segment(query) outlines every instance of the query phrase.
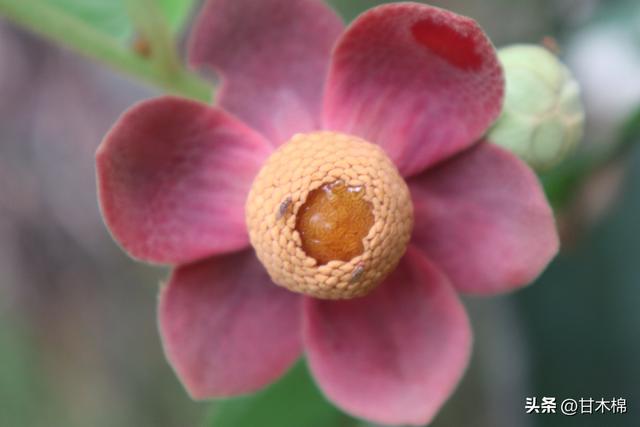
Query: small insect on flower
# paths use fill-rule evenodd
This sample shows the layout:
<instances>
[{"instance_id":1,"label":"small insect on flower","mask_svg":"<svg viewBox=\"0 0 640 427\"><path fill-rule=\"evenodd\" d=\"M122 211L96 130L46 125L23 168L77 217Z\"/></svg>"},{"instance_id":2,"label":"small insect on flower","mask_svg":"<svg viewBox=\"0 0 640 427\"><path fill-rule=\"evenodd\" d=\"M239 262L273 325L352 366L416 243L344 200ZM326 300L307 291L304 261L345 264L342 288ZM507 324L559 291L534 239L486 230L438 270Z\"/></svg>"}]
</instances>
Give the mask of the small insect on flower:
<instances>
[{"instance_id":1,"label":"small insect on flower","mask_svg":"<svg viewBox=\"0 0 640 427\"><path fill-rule=\"evenodd\" d=\"M289 195L280 205L276 214L276 220L278 220L282 219L289 210L290 207L292 203L292 199Z\"/></svg>"},{"instance_id":2,"label":"small insect on flower","mask_svg":"<svg viewBox=\"0 0 640 427\"><path fill-rule=\"evenodd\" d=\"M152 52L151 45L148 39L141 35L137 35L134 39L132 43L132 48L135 53L144 58L149 58Z\"/></svg>"},{"instance_id":3,"label":"small insect on flower","mask_svg":"<svg viewBox=\"0 0 640 427\"><path fill-rule=\"evenodd\" d=\"M365 271L365 268L364 263L360 262L353 271L350 279L350 283L354 283L358 281L361 278Z\"/></svg>"}]
</instances>

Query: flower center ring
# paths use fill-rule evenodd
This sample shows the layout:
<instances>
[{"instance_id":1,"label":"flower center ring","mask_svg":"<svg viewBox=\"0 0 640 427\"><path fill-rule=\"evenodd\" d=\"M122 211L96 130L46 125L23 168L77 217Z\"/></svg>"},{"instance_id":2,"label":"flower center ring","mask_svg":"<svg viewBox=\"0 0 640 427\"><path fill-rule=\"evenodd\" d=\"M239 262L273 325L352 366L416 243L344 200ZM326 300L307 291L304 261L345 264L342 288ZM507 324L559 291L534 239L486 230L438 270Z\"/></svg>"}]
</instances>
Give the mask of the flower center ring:
<instances>
[{"instance_id":1,"label":"flower center ring","mask_svg":"<svg viewBox=\"0 0 640 427\"><path fill-rule=\"evenodd\" d=\"M254 180L246 205L246 220L252 245L258 257L275 283L296 292L327 299L347 299L365 295L375 288L396 266L406 249L413 226L413 209L407 185L392 162L378 146L354 136L333 132L317 132L296 135L272 154Z\"/></svg>"}]
</instances>

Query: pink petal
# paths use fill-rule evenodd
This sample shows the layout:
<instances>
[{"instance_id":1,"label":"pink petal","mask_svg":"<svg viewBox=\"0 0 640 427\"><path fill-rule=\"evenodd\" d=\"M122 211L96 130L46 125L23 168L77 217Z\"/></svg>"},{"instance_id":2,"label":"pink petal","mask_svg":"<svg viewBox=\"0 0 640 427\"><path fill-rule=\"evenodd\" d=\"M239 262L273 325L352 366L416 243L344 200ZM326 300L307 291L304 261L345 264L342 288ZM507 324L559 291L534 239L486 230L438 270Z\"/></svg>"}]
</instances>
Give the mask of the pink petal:
<instances>
[{"instance_id":1,"label":"pink petal","mask_svg":"<svg viewBox=\"0 0 640 427\"><path fill-rule=\"evenodd\" d=\"M97 152L97 173L100 204L104 218L115 238L132 256L151 262L166 263L184 263L214 254L243 248L249 243L244 220L244 203L253 178L271 149L268 142L234 118L221 111L202 104L178 98L163 97L137 104L124 113L105 138Z\"/></svg>"},{"instance_id":2,"label":"pink petal","mask_svg":"<svg viewBox=\"0 0 640 427\"><path fill-rule=\"evenodd\" d=\"M310 368L320 387L331 401L350 414L379 423L421 425L430 421L457 384L467 364L470 352L471 334L464 309L445 277L440 273L415 249L410 248L397 269L374 293L365 297L346 301L306 300L304 314L304 336Z\"/></svg>"},{"instance_id":3,"label":"pink petal","mask_svg":"<svg viewBox=\"0 0 640 427\"><path fill-rule=\"evenodd\" d=\"M296 132L305 132L318 129L320 125L322 90L326 76L331 48L343 29L343 24L336 14L320 0L209 0L204 7L191 38L190 60L195 66L209 66L219 71L225 82L218 95L217 103L263 133L276 145L285 142Z\"/></svg>"},{"instance_id":4,"label":"pink petal","mask_svg":"<svg viewBox=\"0 0 640 427\"><path fill-rule=\"evenodd\" d=\"M475 21L435 7L413 3L399 3L377 7L366 12L354 21L337 43L330 71L325 102L325 120L328 128L354 134L382 145L404 176L409 176L469 146L481 136L500 113L504 86L502 71L491 43Z\"/></svg>"},{"instance_id":5,"label":"pink petal","mask_svg":"<svg viewBox=\"0 0 640 427\"><path fill-rule=\"evenodd\" d=\"M537 277L558 251L559 243L552 212L536 177L528 167L513 155L489 143L482 143L409 181L413 199L415 219L413 242L444 270L459 291L487 294L506 291L528 283Z\"/></svg>"},{"instance_id":6,"label":"pink petal","mask_svg":"<svg viewBox=\"0 0 640 427\"><path fill-rule=\"evenodd\" d=\"M160 295L159 316L160 329L167 357L190 394L197 399L228 396L254 391L279 378L301 353L300 332L300 297L273 284L252 251L248 251L209 259L199 263L178 268Z\"/></svg>"}]
</instances>

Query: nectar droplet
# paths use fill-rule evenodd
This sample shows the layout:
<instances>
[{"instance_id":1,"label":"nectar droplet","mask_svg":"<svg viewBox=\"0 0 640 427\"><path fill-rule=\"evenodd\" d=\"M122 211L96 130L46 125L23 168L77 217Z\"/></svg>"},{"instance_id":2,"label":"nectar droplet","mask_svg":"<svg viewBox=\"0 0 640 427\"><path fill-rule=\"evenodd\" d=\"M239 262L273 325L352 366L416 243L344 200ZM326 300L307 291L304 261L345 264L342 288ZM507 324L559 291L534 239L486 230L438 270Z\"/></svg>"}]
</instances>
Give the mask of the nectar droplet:
<instances>
[{"instance_id":1,"label":"nectar droplet","mask_svg":"<svg viewBox=\"0 0 640 427\"><path fill-rule=\"evenodd\" d=\"M296 229L300 234L303 249L307 255L313 258L321 265L333 260L348 261L363 252L363 239L368 233L374 222L371 204L363 199L364 187L346 186L341 180L333 183L326 184L319 188L310 192L306 201L302 206L297 216Z\"/></svg>"}]
</instances>

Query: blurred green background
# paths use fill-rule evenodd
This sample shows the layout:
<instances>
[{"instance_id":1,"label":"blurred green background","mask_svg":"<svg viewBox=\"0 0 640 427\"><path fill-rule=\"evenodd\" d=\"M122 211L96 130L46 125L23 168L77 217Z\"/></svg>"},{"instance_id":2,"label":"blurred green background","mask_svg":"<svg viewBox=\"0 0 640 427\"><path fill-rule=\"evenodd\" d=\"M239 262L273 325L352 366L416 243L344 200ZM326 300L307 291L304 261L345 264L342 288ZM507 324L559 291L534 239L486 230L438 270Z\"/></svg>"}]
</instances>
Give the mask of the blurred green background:
<instances>
[{"instance_id":1,"label":"blurred green background","mask_svg":"<svg viewBox=\"0 0 640 427\"><path fill-rule=\"evenodd\" d=\"M295 427L370 426L346 416L325 402L311 381L302 361L281 381L257 395L215 403L195 403L188 398L164 358L156 329L155 310L157 286L167 271L132 262L114 245L101 221L96 202L93 155L101 137L124 109L139 99L161 93L33 35L0 16L0 427L69 427L92 426L178 427L197 426L232 427ZM437 426L509 427L524 426L638 427L640 423L640 149L632 149L571 188L571 196L557 215L563 238L563 251L535 285L513 294L492 298L465 298L476 336L472 362L461 384L432 425ZM498 47L515 42L538 42L547 35L556 38L563 58L581 81L587 112L587 130L582 152L594 152L618 141L621 126L640 108L640 3L636 0L454 0L431 2L478 20ZM68 17L127 48L139 32L123 0L0 0L0 12L11 2L39 7L44 20L50 10ZM525 415L525 397L627 399L626 415ZM159 0L172 32L184 43L184 32L198 7L193 1ZM378 1L334 0L330 1L348 21ZM640 139L640 131L627 136L632 143Z\"/></svg>"}]
</instances>

